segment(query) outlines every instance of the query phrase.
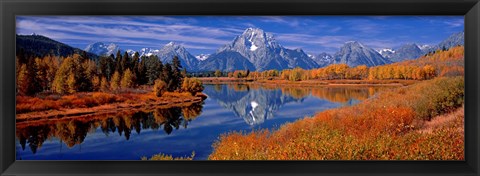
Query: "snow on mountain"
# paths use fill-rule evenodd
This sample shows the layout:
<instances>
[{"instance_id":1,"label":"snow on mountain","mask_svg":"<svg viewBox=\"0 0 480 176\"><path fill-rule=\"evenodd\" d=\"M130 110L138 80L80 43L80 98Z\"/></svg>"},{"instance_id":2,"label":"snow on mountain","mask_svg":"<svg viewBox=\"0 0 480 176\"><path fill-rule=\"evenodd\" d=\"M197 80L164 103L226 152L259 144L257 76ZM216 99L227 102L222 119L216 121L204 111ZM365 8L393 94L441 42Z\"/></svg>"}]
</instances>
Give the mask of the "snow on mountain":
<instances>
[{"instance_id":1,"label":"snow on mountain","mask_svg":"<svg viewBox=\"0 0 480 176\"><path fill-rule=\"evenodd\" d=\"M203 61L207 59L209 59L207 58L211 55L209 54L200 54L194 57L201 61Z\"/></svg>"},{"instance_id":2,"label":"snow on mountain","mask_svg":"<svg viewBox=\"0 0 480 176\"><path fill-rule=\"evenodd\" d=\"M154 55L158 55L159 53L159 49L146 48L142 48L139 52L140 56L146 56L148 57Z\"/></svg>"},{"instance_id":3,"label":"snow on mountain","mask_svg":"<svg viewBox=\"0 0 480 176\"><path fill-rule=\"evenodd\" d=\"M390 58L395 52L396 51L391 48L385 48L383 49L377 50L377 52L385 58Z\"/></svg>"},{"instance_id":4,"label":"snow on mountain","mask_svg":"<svg viewBox=\"0 0 480 176\"><path fill-rule=\"evenodd\" d=\"M200 62L181 45L174 42L170 42L167 44L159 50L153 50L151 49L145 52L147 56L150 55L154 55L158 56L161 60L163 63L171 62L174 56L177 56L179 59L183 68L186 68L187 71L196 71L198 68L198 63Z\"/></svg>"},{"instance_id":5,"label":"snow on mountain","mask_svg":"<svg viewBox=\"0 0 480 176\"><path fill-rule=\"evenodd\" d=\"M102 43L104 42L98 42L90 44L84 49L84 50L88 52L93 53L100 56L108 56L112 54L114 54L119 50L120 50L119 46L113 43L107 44Z\"/></svg>"},{"instance_id":6,"label":"snow on mountain","mask_svg":"<svg viewBox=\"0 0 480 176\"><path fill-rule=\"evenodd\" d=\"M320 53L320 54L316 56L312 56L311 58L320 66L318 67L324 67L329 65L333 63L334 63L334 61L333 56L327 53L324 52Z\"/></svg>"},{"instance_id":7,"label":"snow on mountain","mask_svg":"<svg viewBox=\"0 0 480 176\"><path fill-rule=\"evenodd\" d=\"M276 42L273 35L269 34L258 28L247 28L242 34L234 38L232 42L218 49L216 53L211 55L205 62L219 62L217 63L202 64L201 70L214 70L218 69L223 70L227 68L210 68L206 66L221 66L223 62L224 64L227 57L231 61L235 62L239 65L246 66L251 64L243 64L245 59L253 65L255 70L260 71L273 69L282 70L282 69L299 67L307 69L317 68L318 64L311 59L303 50L299 49L294 50L285 48ZM219 58L218 56L222 56L226 58ZM237 68L241 70L246 68Z\"/></svg>"},{"instance_id":8,"label":"snow on mountain","mask_svg":"<svg viewBox=\"0 0 480 176\"><path fill-rule=\"evenodd\" d=\"M304 101L304 98L295 98L288 94L282 93L282 91L278 89L274 90L256 89L249 89L249 91L235 92L235 94L233 89L229 89L225 87L219 90L209 89L205 89L204 93L208 95L209 99L218 102L219 105L224 107L233 111L235 116L240 117L249 125L253 126L262 124L268 119L274 118L274 114L279 110L286 104L295 102L300 101Z\"/></svg>"}]
</instances>

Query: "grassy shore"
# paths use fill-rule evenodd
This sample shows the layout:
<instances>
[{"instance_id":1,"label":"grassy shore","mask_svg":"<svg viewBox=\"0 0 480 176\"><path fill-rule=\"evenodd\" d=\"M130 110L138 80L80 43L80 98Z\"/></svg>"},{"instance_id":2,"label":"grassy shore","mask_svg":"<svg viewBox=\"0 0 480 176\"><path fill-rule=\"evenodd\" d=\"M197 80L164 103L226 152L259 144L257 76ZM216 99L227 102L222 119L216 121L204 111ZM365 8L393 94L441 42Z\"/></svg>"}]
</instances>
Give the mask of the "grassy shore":
<instances>
[{"instance_id":1,"label":"grassy shore","mask_svg":"<svg viewBox=\"0 0 480 176\"><path fill-rule=\"evenodd\" d=\"M207 97L203 94L199 93L193 97L190 93L167 92L161 97L156 97L152 92L122 93L88 92L83 93L78 93L66 96L50 95L43 97L39 97L17 96L17 107L16 105L17 114L16 118L18 122L34 120L58 118L96 114L108 113L125 109L132 109L150 107L154 107L158 108L162 107L181 106L185 104L200 102Z\"/></svg>"},{"instance_id":2,"label":"grassy shore","mask_svg":"<svg viewBox=\"0 0 480 176\"><path fill-rule=\"evenodd\" d=\"M232 132L221 136L219 140L214 145L214 150L208 159L215 160L460 160L464 159L463 111L464 82L463 77L456 77L452 78L437 78L433 80L424 81L413 85L398 88L393 91L385 92L354 106L337 108L321 112L310 118L306 118L281 126L278 130L270 131L266 130L250 132Z\"/></svg>"}]
</instances>

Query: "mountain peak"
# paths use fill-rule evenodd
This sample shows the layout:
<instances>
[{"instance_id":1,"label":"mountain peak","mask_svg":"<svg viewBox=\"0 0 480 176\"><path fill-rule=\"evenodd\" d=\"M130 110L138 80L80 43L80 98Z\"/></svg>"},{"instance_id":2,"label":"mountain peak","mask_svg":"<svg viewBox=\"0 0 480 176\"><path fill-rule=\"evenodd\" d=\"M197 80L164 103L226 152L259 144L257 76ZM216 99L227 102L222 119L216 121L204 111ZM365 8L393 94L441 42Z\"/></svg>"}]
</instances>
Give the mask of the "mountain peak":
<instances>
[{"instance_id":1,"label":"mountain peak","mask_svg":"<svg viewBox=\"0 0 480 176\"><path fill-rule=\"evenodd\" d=\"M273 35L266 32L259 28L251 28L246 29L242 34L234 38L234 39L231 43L226 45L221 48L214 54L207 59L211 68L204 66L203 70L216 70L214 69L228 70L232 68L231 66L225 67L226 63L237 65L243 68L253 68L258 71L273 69L281 70L287 68L292 68L299 67L309 69L318 67L318 64L308 57L302 49L288 49L283 47L275 41Z\"/></svg>"},{"instance_id":2,"label":"mountain peak","mask_svg":"<svg viewBox=\"0 0 480 176\"><path fill-rule=\"evenodd\" d=\"M266 33L262 30L263 29L250 27L248 28L243 32L244 34L249 33L256 34L254 33L261 34Z\"/></svg>"},{"instance_id":3,"label":"mountain peak","mask_svg":"<svg viewBox=\"0 0 480 176\"><path fill-rule=\"evenodd\" d=\"M334 63L339 64L346 64L350 66L350 67L354 67L360 65L374 66L388 64L386 63L390 63L390 61L386 59L376 51L369 47L365 46L361 43L356 41L350 41L345 43L343 47L334 55Z\"/></svg>"},{"instance_id":4,"label":"mountain peak","mask_svg":"<svg viewBox=\"0 0 480 176\"><path fill-rule=\"evenodd\" d=\"M164 46L173 46L177 45L177 43L173 41L171 41Z\"/></svg>"},{"instance_id":5,"label":"mountain peak","mask_svg":"<svg viewBox=\"0 0 480 176\"><path fill-rule=\"evenodd\" d=\"M363 44L357 41L347 41L346 43L345 41L344 47L361 47L361 48L365 47Z\"/></svg>"},{"instance_id":6,"label":"mountain peak","mask_svg":"<svg viewBox=\"0 0 480 176\"><path fill-rule=\"evenodd\" d=\"M108 56L115 53L119 50L120 50L119 46L113 43L108 44L108 45L102 42L96 42L88 45L85 49L85 51L93 53L100 56Z\"/></svg>"}]
</instances>

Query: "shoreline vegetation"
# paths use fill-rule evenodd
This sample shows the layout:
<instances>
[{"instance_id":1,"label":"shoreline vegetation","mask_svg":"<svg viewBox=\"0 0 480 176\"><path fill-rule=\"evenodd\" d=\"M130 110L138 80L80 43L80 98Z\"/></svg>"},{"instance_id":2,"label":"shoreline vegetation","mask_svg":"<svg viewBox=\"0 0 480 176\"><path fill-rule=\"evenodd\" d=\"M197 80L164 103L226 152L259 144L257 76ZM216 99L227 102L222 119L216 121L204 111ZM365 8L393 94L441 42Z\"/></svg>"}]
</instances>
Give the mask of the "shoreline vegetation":
<instances>
[{"instance_id":1,"label":"shoreline vegetation","mask_svg":"<svg viewBox=\"0 0 480 176\"><path fill-rule=\"evenodd\" d=\"M197 79L188 77L185 69L182 70L182 66L178 57L174 56L170 63L163 64L157 57L140 57L138 52L131 57L126 51L122 56L119 50L116 56L102 57L98 60L91 60L86 53L76 54L66 57L56 57L48 54L42 58L30 56L23 52L19 53L16 58L17 73L16 118L18 123L23 121L88 115L108 112L130 108L137 108L153 106L181 106L186 103L203 101L206 97L202 92L204 88L201 82Z\"/></svg>"},{"instance_id":2,"label":"shoreline vegetation","mask_svg":"<svg viewBox=\"0 0 480 176\"><path fill-rule=\"evenodd\" d=\"M277 130L272 131L264 130L249 132L232 132L222 135L218 141L213 145L215 151L209 156L209 160L460 160L464 159L463 109L464 83L463 77L442 77L405 87L401 87L389 92L382 92L376 97L353 106L333 109L321 112L310 118L305 118L282 126ZM451 116L449 121L446 117Z\"/></svg>"},{"instance_id":3,"label":"shoreline vegetation","mask_svg":"<svg viewBox=\"0 0 480 176\"><path fill-rule=\"evenodd\" d=\"M356 105L327 110L291 123L286 123L276 130L238 131L232 131L224 134L212 145L213 151L209 156L208 160L461 160L465 159L464 148L464 47L459 46L446 50L439 50L416 59L385 65L373 67L359 66L351 68L344 64L334 64L320 69L306 70L298 68L283 71L269 70L261 72L251 72L247 70L223 73L219 71L214 72L215 78L198 78L205 84L258 84L298 86L332 86L393 85L400 86L388 91L384 91Z\"/></svg>"},{"instance_id":4,"label":"shoreline vegetation","mask_svg":"<svg viewBox=\"0 0 480 176\"><path fill-rule=\"evenodd\" d=\"M72 117L70 116L81 117L87 115L96 115L120 111L127 109L158 108L178 107L203 101L206 97L206 95L202 93L196 93L194 96L189 93L167 92L161 97L156 97L153 92L145 93L119 93L119 94L99 92L88 92L84 93L78 93L66 96L57 97L55 96L49 96L42 99L37 97L27 97L21 96L17 97L17 122L51 119L57 118Z\"/></svg>"},{"instance_id":5,"label":"shoreline vegetation","mask_svg":"<svg viewBox=\"0 0 480 176\"><path fill-rule=\"evenodd\" d=\"M282 125L278 130L263 130L248 132L230 132L221 136L213 145L213 150L208 159L213 160L464 160L463 122L464 78L464 47L458 46L447 50L439 50L416 59L373 67L362 66L350 67L345 64L333 64L322 68L306 70L300 68L259 71L239 70L224 73L218 70L206 78L190 78L177 57L172 58L172 63L163 64L157 57L140 57L136 52L131 59L127 52L122 56L120 52L109 57L101 57L96 64L84 54L60 58L49 56L42 58L31 58L20 53L17 57L17 97L16 101L17 123L27 123L31 121L57 119L68 117L87 117L97 113L110 113L124 109L141 108L174 107L203 101L207 96L202 93L204 84L263 84L274 88L293 86L311 87L318 86L399 86L389 91L384 91L356 105L337 108L320 112L313 116ZM194 159L194 154L190 157L177 158L167 154L160 154L149 159Z\"/></svg>"}]
</instances>

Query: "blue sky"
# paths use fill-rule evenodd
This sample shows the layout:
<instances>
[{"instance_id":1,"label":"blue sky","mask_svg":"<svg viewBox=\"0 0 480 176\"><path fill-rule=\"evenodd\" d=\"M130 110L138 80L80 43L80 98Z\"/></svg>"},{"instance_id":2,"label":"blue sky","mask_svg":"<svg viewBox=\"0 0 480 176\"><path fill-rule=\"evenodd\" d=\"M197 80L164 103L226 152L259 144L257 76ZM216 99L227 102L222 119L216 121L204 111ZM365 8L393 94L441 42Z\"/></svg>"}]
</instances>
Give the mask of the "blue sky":
<instances>
[{"instance_id":1,"label":"blue sky","mask_svg":"<svg viewBox=\"0 0 480 176\"><path fill-rule=\"evenodd\" d=\"M89 44L94 42L115 43L123 50L128 49L139 50L146 47L158 49L169 42L174 41L185 46L189 52L195 55L203 53L207 54L214 53L217 49L233 40L235 36L240 35L247 27L255 27L263 29L266 33L272 33L279 44L291 49L300 48L304 49L307 53L314 54L325 52L333 54L347 41L359 41L374 49L389 48L394 48L405 43L413 43L433 45L437 44L453 33L464 31L464 16L459 16L17 16L17 34L30 34L34 33L46 36L69 45L83 49Z\"/></svg>"}]
</instances>

